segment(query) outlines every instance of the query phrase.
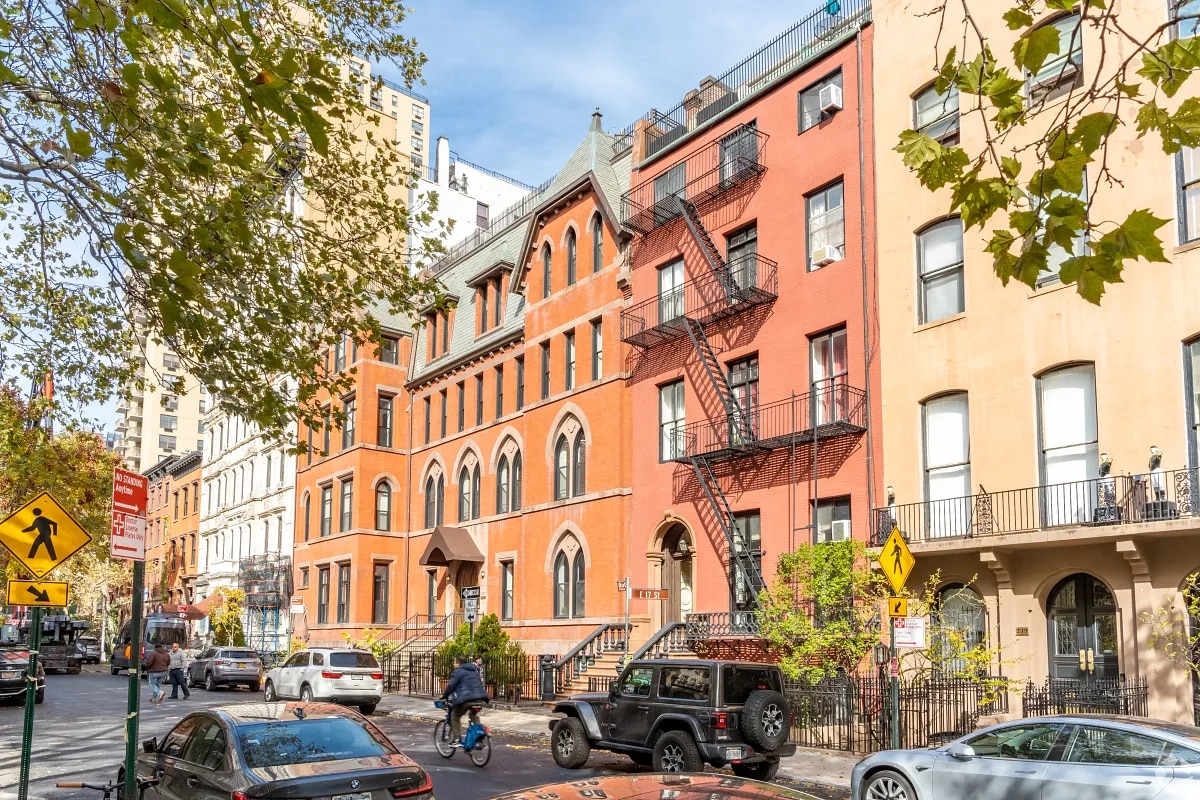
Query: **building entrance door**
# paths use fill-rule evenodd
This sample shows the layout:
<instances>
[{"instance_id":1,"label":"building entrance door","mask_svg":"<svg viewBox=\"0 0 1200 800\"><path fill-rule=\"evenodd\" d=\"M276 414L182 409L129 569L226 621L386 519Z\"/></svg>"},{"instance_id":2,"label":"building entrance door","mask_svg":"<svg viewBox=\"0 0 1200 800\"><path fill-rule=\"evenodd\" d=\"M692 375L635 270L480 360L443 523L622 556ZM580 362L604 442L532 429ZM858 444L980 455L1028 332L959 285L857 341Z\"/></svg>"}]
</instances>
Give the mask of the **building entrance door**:
<instances>
[{"instance_id":1,"label":"building entrance door","mask_svg":"<svg viewBox=\"0 0 1200 800\"><path fill-rule=\"evenodd\" d=\"M692 612L693 550L687 530L683 525L676 525L664 536L661 550L662 562L661 588L668 589L668 599L662 603L663 624L684 621L687 614Z\"/></svg>"},{"instance_id":2,"label":"building entrance door","mask_svg":"<svg viewBox=\"0 0 1200 800\"><path fill-rule=\"evenodd\" d=\"M1049 652L1050 656L1049 673L1051 678L1070 679L1117 679L1119 675L1117 609L1114 594L1103 582L1086 573L1079 573L1062 580L1050 594L1048 609Z\"/></svg>"}]
</instances>

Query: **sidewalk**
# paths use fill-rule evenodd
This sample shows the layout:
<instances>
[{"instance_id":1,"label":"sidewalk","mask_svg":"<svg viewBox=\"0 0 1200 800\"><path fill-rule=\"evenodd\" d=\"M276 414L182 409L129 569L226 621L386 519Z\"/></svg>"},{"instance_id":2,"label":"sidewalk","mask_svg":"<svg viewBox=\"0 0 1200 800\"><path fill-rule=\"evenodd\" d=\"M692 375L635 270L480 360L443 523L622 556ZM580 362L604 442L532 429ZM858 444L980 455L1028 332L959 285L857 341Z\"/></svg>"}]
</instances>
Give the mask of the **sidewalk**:
<instances>
[{"instance_id":1,"label":"sidewalk","mask_svg":"<svg viewBox=\"0 0 1200 800\"><path fill-rule=\"evenodd\" d=\"M845 790L849 789L852 768L858 760L857 756L843 752L801 749L794 756L782 759L779 776L798 783L813 783ZM484 723L493 730L549 740L549 722L555 718L546 708L539 706L520 710L493 707L484 712ZM435 722L444 718L444 712L435 708L431 698L386 693L376 712L394 716L427 720Z\"/></svg>"}]
</instances>

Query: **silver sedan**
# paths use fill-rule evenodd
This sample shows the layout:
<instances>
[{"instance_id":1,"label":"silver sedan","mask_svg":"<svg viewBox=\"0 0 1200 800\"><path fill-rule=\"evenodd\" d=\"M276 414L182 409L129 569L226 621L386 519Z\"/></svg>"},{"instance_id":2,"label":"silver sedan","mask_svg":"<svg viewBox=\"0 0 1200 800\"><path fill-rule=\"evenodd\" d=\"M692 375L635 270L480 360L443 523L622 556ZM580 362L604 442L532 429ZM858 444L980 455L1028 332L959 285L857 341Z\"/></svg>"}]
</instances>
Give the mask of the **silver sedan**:
<instances>
[{"instance_id":1,"label":"silver sedan","mask_svg":"<svg viewBox=\"0 0 1200 800\"><path fill-rule=\"evenodd\" d=\"M1200 797L1200 727L1137 718L1105 715L1075 715L1024 719L983 729L937 749L886 751L870 755L857 764L852 773L852 800L1080 800L1087 797L1108 800L1195 800Z\"/></svg>"}]
</instances>

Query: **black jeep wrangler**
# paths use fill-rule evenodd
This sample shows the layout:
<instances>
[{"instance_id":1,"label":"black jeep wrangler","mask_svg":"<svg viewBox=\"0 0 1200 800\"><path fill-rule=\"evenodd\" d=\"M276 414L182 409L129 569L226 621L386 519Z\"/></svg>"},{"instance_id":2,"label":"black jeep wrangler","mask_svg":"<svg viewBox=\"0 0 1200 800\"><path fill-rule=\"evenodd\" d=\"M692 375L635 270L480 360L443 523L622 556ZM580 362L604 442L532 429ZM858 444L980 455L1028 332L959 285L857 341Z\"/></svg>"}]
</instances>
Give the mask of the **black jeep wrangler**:
<instances>
[{"instance_id":1,"label":"black jeep wrangler","mask_svg":"<svg viewBox=\"0 0 1200 800\"><path fill-rule=\"evenodd\" d=\"M716 767L730 766L737 776L770 781L778 771L780 758L794 754L797 746L788 742L791 718L784 695L781 670L774 665L730 661L724 660L640 660L629 664L607 694L577 694L555 705L554 711L565 715L550 722L552 754L557 764L570 769L584 766L593 748L628 754L636 764L651 766L659 772L700 772L706 762Z\"/></svg>"}]
</instances>

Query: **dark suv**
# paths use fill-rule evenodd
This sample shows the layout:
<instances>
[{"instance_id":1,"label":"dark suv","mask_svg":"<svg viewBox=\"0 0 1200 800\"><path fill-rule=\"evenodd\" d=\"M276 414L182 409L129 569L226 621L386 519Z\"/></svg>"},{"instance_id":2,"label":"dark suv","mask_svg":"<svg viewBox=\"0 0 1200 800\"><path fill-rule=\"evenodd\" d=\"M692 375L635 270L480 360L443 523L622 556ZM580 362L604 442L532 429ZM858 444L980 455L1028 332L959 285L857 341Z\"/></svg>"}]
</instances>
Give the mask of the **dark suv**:
<instances>
[{"instance_id":1,"label":"dark suv","mask_svg":"<svg viewBox=\"0 0 1200 800\"><path fill-rule=\"evenodd\" d=\"M635 763L651 766L658 772L700 772L706 762L716 767L729 766L737 776L770 781L778 771L780 758L794 754L797 747L787 741L792 717L783 694L782 674L777 665L729 661L672 659L631 662L606 694L578 694L556 704L554 710L565 715L550 723L552 754L557 764L570 769L584 766L592 748L628 754Z\"/></svg>"}]
</instances>

